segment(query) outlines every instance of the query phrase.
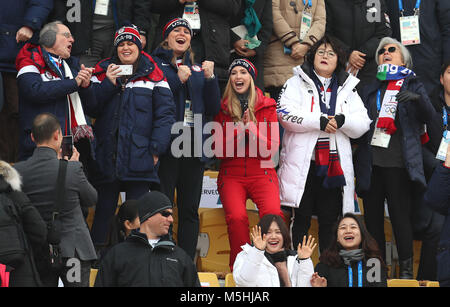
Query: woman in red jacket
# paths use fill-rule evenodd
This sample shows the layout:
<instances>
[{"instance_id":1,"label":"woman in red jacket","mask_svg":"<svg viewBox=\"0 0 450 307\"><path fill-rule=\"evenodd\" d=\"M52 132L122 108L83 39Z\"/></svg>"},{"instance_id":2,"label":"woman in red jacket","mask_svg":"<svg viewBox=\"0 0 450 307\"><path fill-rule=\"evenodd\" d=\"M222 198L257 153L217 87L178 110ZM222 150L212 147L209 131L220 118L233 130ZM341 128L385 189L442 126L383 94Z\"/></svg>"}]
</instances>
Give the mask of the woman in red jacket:
<instances>
[{"instance_id":1,"label":"woman in red jacket","mask_svg":"<svg viewBox=\"0 0 450 307\"><path fill-rule=\"evenodd\" d=\"M246 201L248 197L257 205L260 217L269 214L276 214L282 216L280 205L278 180L271 157L277 152L279 141L278 124L276 112L276 104L273 99L265 97L260 89L255 86L254 82L257 72L253 64L245 59L235 59L229 67L229 79L224 94L219 114L214 118L221 126L221 131L215 131L215 154L221 161L218 179L218 191L225 211L230 247L230 268L232 269L236 256L241 250L241 246L250 243L248 218L246 208Z\"/></svg>"}]
</instances>

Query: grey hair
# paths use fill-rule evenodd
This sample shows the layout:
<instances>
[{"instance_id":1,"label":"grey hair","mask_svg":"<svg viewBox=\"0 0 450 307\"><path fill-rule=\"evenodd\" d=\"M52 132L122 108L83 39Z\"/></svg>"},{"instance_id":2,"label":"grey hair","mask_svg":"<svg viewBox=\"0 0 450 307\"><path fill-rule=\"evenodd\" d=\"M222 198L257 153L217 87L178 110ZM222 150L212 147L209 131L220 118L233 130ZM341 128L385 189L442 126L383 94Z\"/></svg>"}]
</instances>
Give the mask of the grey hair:
<instances>
[{"instance_id":1,"label":"grey hair","mask_svg":"<svg viewBox=\"0 0 450 307\"><path fill-rule=\"evenodd\" d=\"M393 44L398 46L399 47L403 62L405 63L405 67L409 69L412 69L413 65L413 63L411 55L409 51L405 46L395 39L390 37L384 37L380 42L378 47L375 53L375 60L378 66L380 64L379 61L379 57L378 53L380 49L389 44Z\"/></svg>"},{"instance_id":2,"label":"grey hair","mask_svg":"<svg viewBox=\"0 0 450 307\"><path fill-rule=\"evenodd\" d=\"M56 21L51 22L43 26L42 30L40 31L39 40L39 44L43 46L51 48L54 44L56 40L56 35L58 31L58 24L64 24L60 21L56 20Z\"/></svg>"}]
</instances>

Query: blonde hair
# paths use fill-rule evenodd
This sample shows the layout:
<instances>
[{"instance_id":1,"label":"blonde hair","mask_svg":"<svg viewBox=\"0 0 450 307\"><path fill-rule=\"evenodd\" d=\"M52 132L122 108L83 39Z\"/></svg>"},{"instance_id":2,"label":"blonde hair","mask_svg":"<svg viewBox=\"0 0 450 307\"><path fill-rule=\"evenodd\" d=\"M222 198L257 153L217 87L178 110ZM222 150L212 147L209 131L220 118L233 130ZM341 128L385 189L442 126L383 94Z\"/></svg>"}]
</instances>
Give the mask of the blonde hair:
<instances>
[{"instance_id":1,"label":"blonde hair","mask_svg":"<svg viewBox=\"0 0 450 307\"><path fill-rule=\"evenodd\" d=\"M230 78L229 78L224 92L223 99L227 101L227 106L229 114L234 122L242 121L242 111L241 104L238 98L236 93L231 84ZM248 98L248 104L249 114L250 120L256 123L255 110L255 105L257 101L257 93L253 78L250 78L250 82Z\"/></svg>"}]
</instances>

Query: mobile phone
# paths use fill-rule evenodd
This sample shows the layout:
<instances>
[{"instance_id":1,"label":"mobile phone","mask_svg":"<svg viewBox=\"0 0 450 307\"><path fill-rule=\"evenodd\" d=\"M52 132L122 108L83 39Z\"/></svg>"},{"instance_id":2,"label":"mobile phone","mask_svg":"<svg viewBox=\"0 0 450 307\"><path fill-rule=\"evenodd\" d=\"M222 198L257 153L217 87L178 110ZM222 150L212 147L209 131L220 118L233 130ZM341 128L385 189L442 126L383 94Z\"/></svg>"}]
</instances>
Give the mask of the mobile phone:
<instances>
[{"instance_id":1,"label":"mobile phone","mask_svg":"<svg viewBox=\"0 0 450 307\"><path fill-rule=\"evenodd\" d=\"M73 153L73 136L71 135L66 135L68 136L63 136L62 145L61 144L62 150L62 157L63 157L67 156L69 160L70 159Z\"/></svg>"},{"instance_id":2,"label":"mobile phone","mask_svg":"<svg viewBox=\"0 0 450 307\"><path fill-rule=\"evenodd\" d=\"M118 65L120 68L121 70L122 71L116 74L120 76L122 75L131 76L133 73L133 65Z\"/></svg>"}]
</instances>

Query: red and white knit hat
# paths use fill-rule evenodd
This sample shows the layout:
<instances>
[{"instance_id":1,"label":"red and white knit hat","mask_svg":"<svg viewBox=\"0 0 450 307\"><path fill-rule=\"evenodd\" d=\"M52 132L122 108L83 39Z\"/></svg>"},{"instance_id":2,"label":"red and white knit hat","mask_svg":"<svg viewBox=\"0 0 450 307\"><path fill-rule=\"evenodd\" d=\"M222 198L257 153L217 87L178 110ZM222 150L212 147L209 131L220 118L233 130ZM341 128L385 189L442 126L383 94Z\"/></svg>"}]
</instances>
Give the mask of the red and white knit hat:
<instances>
[{"instance_id":1,"label":"red and white knit hat","mask_svg":"<svg viewBox=\"0 0 450 307\"><path fill-rule=\"evenodd\" d=\"M130 25L126 25L117 30L115 34L114 41L114 47L117 47L121 42L126 41L130 41L134 43L138 46L139 50L142 50L142 44L138 28L135 25L131 24Z\"/></svg>"}]
</instances>

